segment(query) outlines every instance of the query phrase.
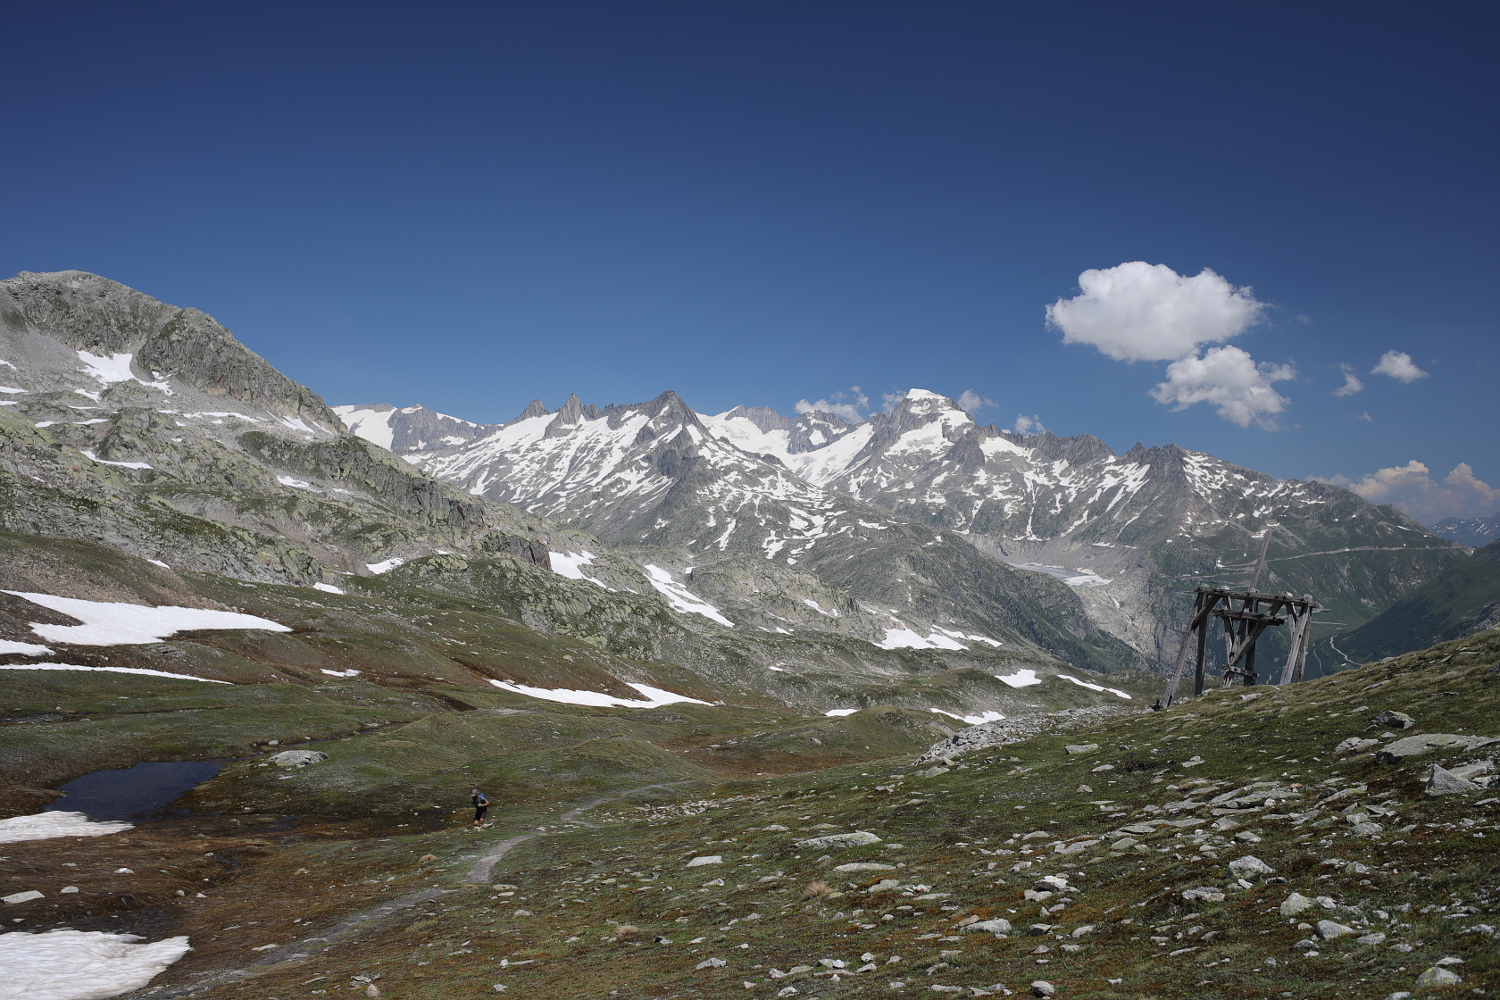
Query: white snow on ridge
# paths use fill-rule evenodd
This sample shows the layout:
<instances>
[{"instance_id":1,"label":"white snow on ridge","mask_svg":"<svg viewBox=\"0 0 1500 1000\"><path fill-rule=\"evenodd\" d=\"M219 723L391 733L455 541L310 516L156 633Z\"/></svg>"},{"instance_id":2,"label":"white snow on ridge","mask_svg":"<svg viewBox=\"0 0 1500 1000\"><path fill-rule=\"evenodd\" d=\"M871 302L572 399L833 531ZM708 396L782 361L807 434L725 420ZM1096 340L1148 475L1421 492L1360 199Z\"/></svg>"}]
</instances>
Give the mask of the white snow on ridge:
<instances>
[{"instance_id":1,"label":"white snow on ridge","mask_svg":"<svg viewBox=\"0 0 1500 1000\"><path fill-rule=\"evenodd\" d=\"M366 564L368 569L373 573L377 575L381 575L404 564L406 560L401 557L394 557L377 563Z\"/></svg>"},{"instance_id":2,"label":"white snow on ridge","mask_svg":"<svg viewBox=\"0 0 1500 1000\"><path fill-rule=\"evenodd\" d=\"M205 629L259 629L290 633L290 628L274 621L243 613L169 606L154 607L124 603L101 602L6 590L5 592L79 620L85 624L68 626L31 623L32 631L50 642L96 646L158 643L179 631Z\"/></svg>"},{"instance_id":3,"label":"white snow on ridge","mask_svg":"<svg viewBox=\"0 0 1500 1000\"><path fill-rule=\"evenodd\" d=\"M1107 692L1128 700L1133 700L1131 695L1121 690L1084 681L1066 674L1059 674L1055 675L1061 679L1085 688L1100 692Z\"/></svg>"},{"instance_id":4,"label":"white snow on ridge","mask_svg":"<svg viewBox=\"0 0 1500 1000\"><path fill-rule=\"evenodd\" d=\"M670 572L652 564L647 564L643 567L647 572L647 578L652 587L665 596L671 607L679 612L701 614L727 627L734 628L734 623L722 615L718 609L699 598L673 579Z\"/></svg>"},{"instance_id":5,"label":"white snow on ridge","mask_svg":"<svg viewBox=\"0 0 1500 1000\"><path fill-rule=\"evenodd\" d=\"M994 675L1000 680L1009 686L1016 688L1040 684L1042 683L1042 679L1034 669L1021 669L1015 674L1005 676Z\"/></svg>"},{"instance_id":6,"label":"white snow on ridge","mask_svg":"<svg viewBox=\"0 0 1500 1000\"><path fill-rule=\"evenodd\" d=\"M937 708L930 708L931 712L944 715L967 723L971 725L977 725L989 722L1002 720L1006 717L1001 713L991 710L986 710L979 714L963 716Z\"/></svg>"},{"instance_id":7,"label":"white snow on ridge","mask_svg":"<svg viewBox=\"0 0 1500 1000\"><path fill-rule=\"evenodd\" d=\"M938 629L925 638L906 626L898 628L887 628L884 640L875 644L881 648L888 649L910 648L915 649L929 649L938 648L963 651L966 647Z\"/></svg>"},{"instance_id":8,"label":"white snow on ridge","mask_svg":"<svg viewBox=\"0 0 1500 1000\"><path fill-rule=\"evenodd\" d=\"M147 944L137 935L63 929L39 933L15 932L0 934L0 967L6 971L0 986L0 997L33 1000L97 1000L130 992L146 986L151 980L191 950L188 936L178 936Z\"/></svg>"},{"instance_id":9,"label":"white snow on ridge","mask_svg":"<svg viewBox=\"0 0 1500 1000\"><path fill-rule=\"evenodd\" d=\"M390 451L393 442L394 430L390 425L390 419L397 411L393 409L382 411L350 405L341 405L332 408L343 420L349 432Z\"/></svg>"},{"instance_id":10,"label":"white snow on ridge","mask_svg":"<svg viewBox=\"0 0 1500 1000\"><path fill-rule=\"evenodd\" d=\"M645 701L628 700L601 692L561 688L539 688L517 683L490 679L490 683L498 688L529 697L561 703L602 707L637 708L653 708L668 704L689 703L705 705L710 703L647 685L631 682L625 682L642 695Z\"/></svg>"},{"instance_id":11,"label":"white snow on ridge","mask_svg":"<svg viewBox=\"0 0 1500 1000\"><path fill-rule=\"evenodd\" d=\"M305 490L315 490L318 488L309 482L288 476L277 476L277 482L284 486Z\"/></svg>"},{"instance_id":12,"label":"white snow on ridge","mask_svg":"<svg viewBox=\"0 0 1500 1000\"><path fill-rule=\"evenodd\" d=\"M85 672L92 671L153 676L174 679L211 683L227 684L231 682L149 669L106 666L98 667L72 664L48 663L0 664L0 670L80 671Z\"/></svg>"},{"instance_id":13,"label":"white snow on ridge","mask_svg":"<svg viewBox=\"0 0 1500 1000\"><path fill-rule=\"evenodd\" d=\"M70 811L50 811L0 820L0 844L67 837L89 837L106 835L133 829L133 824L122 821L97 822L89 820L85 813ZM0 997L4 996L4 986L0 983Z\"/></svg>"},{"instance_id":14,"label":"white snow on ridge","mask_svg":"<svg viewBox=\"0 0 1500 1000\"><path fill-rule=\"evenodd\" d=\"M44 655L52 652L48 646L36 644L25 643L12 640L0 640L0 654L35 655Z\"/></svg>"},{"instance_id":15,"label":"white snow on ridge","mask_svg":"<svg viewBox=\"0 0 1500 1000\"><path fill-rule=\"evenodd\" d=\"M338 587L333 585L320 582L317 582L312 585L314 589L324 592L340 595L344 595L345 591Z\"/></svg>"},{"instance_id":16,"label":"white snow on ridge","mask_svg":"<svg viewBox=\"0 0 1500 1000\"><path fill-rule=\"evenodd\" d=\"M136 381L144 385L159 389L168 395L172 395L172 390L165 381L147 382L134 374L132 370L133 353L118 353L107 356L95 355L85 350L78 350L76 354L85 366L85 370L103 385L126 381Z\"/></svg>"},{"instance_id":17,"label":"white snow on ridge","mask_svg":"<svg viewBox=\"0 0 1500 1000\"><path fill-rule=\"evenodd\" d=\"M98 458L94 452L90 450L80 449L80 453L94 462L100 464L122 467L137 470L148 470L154 468L150 464L142 462L127 462L106 460Z\"/></svg>"},{"instance_id":18,"label":"white snow on ridge","mask_svg":"<svg viewBox=\"0 0 1500 1000\"><path fill-rule=\"evenodd\" d=\"M825 712L825 716L830 717L842 717L851 715L860 710L856 708L844 708L842 709L832 709Z\"/></svg>"},{"instance_id":19,"label":"white snow on ridge","mask_svg":"<svg viewBox=\"0 0 1500 1000\"><path fill-rule=\"evenodd\" d=\"M585 550L577 554L560 552L550 552L550 561L553 571L567 578L589 582L604 589L611 590L600 581L583 573L582 568L592 563L595 557L592 553Z\"/></svg>"}]
</instances>

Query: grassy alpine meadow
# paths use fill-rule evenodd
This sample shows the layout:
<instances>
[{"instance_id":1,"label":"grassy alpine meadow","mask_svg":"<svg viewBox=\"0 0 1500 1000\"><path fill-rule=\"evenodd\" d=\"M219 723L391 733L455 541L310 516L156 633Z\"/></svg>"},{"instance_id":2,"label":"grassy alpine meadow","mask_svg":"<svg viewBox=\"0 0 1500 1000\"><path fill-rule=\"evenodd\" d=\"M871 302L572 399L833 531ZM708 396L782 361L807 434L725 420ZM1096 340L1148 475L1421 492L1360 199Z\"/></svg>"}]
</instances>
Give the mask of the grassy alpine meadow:
<instances>
[{"instance_id":1,"label":"grassy alpine meadow","mask_svg":"<svg viewBox=\"0 0 1500 1000\"><path fill-rule=\"evenodd\" d=\"M28 928L106 926L191 934L195 951L156 980L153 995L278 998L349 994L420 999L470 996L690 998L1025 995L1044 982L1060 996L1113 998L1491 995L1498 987L1500 788L1489 790L1500 709L1500 632L1490 632L1289 688L1224 689L1159 713L1136 711L917 766L915 759L937 733L915 737L874 708L834 720L679 704L645 712L498 704L417 719L323 744L329 760L293 770L243 759L194 793L204 816L144 827L92 843L101 885L58 911L53 897L11 908ZM58 871L60 842L7 845L6 893ZM155 860L159 883L130 903L103 870ZM474 831L459 800L475 781L495 800L487 827ZM1433 764L1453 777L1451 794L1430 794ZM733 767L714 765L731 740ZM793 753L802 771L776 770Z\"/></svg>"}]
</instances>

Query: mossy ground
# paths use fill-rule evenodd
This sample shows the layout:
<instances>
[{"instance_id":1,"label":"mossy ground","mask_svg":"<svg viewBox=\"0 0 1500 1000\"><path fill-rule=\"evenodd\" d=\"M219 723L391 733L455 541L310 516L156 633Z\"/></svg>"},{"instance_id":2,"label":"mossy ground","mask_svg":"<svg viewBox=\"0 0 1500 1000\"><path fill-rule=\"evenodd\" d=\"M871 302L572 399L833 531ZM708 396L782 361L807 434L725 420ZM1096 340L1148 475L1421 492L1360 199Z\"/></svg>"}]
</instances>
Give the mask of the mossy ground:
<instances>
[{"instance_id":1,"label":"mossy ground","mask_svg":"<svg viewBox=\"0 0 1500 1000\"><path fill-rule=\"evenodd\" d=\"M1469 929L1498 920L1500 805L1487 791L1431 799L1420 785L1428 765L1477 759L1492 751L1436 752L1398 764L1376 764L1370 752L1335 756L1335 746L1389 707L1416 717L1416 732L1494 734L1500 714L1500 631L1286 689L1228 690L1157 713L1142 713L971 754L954 770L930 776L911 767L911 748L850 764L831 758L809 773L745 775L747 760L784 757L783 740L866 741L879 719L799 720L751 711L681 706L635 713L562 706L520 715L481 705L326 744L332 758L285 781L248 761L200 789L200 802L249 803L251 812L202 820L213 829L179 830L176 843L237 843L246 863L209 872L205 898L153 895L128 912L112 882L114 923L192 934L196 951L156 981L166 992L213 997L289 998L377 985L383 997L426 998L485 995L548 997L773 997L792 985L800 998L932 994L931 986L1023 989L1045 978L1064 996L1115 998L1441 995L1414 987L1417 974L1444 957L1460 958L1461 992L1500 990L1495 940ZM472 779L517 774L514 797L501 785L490 828L474 833L452 801ZM1314 935L1296 923L1324 917L1388 935L1380 944L1322 940L1311 958L1296 943ZM874 831L882 842L841 851L799 849L795 842L831 829ZM47 911L54 897L15 908L25 927L92 926L86 913ZM59 862L55 843L8 846L26 868L4 891ZM390 918L331 935L341 920L403 894L412 904ZM466 881L472 862L507 837L531 835L498 861L487 884ZM1259 780L1275 805L1233 810L1210 800ZM1347 908L1282 918L1276 907L1293 889ZM1225 866L1252 853L1277 871L1241 888ZM569 803L663 781L668 784L558 820ZM430 806L387 815L349 807L381 799L382 784L408 788L388 804ZM325 818L288 822L274 798L284 788L289 803L321 806ZM1010 937L961 931L967 917L1010 919ZM1026 899L1040 875L1064 875L1075 890ZM732 771L712 769L710 747L731 742L743 756ZM86 847L111 864L124 841L105 837ZM1356 808L1384 826L1361 836L1344 812ZM1222 903L1183 899L1183 890L1203 887L1226 893ZM219 983L196 976L241 967L250 974ZM836 872L847 862L890 864L892 869ZM702 855L721 855L722 865L685 866ZM307 957L278 959L293 938ZM1239 826L1217 831L1215 808ZM498 756L483 752L493 738L510 748ZM1120 828L1145 822L1152 831L1131 836ZM525 766L547 767L528 783Z\"/></svg>"}]
</instances>

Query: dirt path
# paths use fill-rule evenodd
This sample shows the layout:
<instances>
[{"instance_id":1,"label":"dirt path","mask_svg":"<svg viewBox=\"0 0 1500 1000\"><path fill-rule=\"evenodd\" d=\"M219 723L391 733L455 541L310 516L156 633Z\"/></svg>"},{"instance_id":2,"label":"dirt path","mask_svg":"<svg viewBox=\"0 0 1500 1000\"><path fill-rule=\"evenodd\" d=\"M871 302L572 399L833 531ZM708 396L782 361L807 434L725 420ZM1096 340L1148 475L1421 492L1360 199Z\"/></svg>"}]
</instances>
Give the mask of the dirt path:
<instances>
[{"instance_id":1,"label":"dirt path","mask_svg":"<svg viewBox=\"0 0 1500 1000\"><path fill-rule=\"evenodd\" d=\"M395 914L457 890L433 887L411 893L377 907L354 914L332 926L276 949L246 966L196 974L192 982L166 987L144 987L141 995L149 994L155 1000L189 997L206 990L255 977L287 963L297 962L328 951L363 929L377 926ZM463 878L463 884L483 884L488 882L495 865L517 846L533 839L564 832L560 829L539 829L501 840L479 856ZM691 783L680 781L634 787L588 800L565 812L554 823L558 825L568 823L591 827L596 825L576 819L580 815L608 802L617 801L639 793Z\"/></svg>"}]
</instances>

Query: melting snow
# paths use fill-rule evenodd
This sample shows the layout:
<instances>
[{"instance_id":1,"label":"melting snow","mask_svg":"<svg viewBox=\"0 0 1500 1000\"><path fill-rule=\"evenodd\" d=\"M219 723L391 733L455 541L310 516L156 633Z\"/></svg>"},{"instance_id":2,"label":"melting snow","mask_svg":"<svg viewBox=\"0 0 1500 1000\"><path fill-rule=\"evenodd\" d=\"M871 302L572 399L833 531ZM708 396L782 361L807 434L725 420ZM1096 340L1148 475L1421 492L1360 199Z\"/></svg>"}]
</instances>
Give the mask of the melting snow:
<instances>
[{"instance_id":1,"label":"melting snow","mask_svg":"<svg viewBox=\"0 0 1500 1000\"><path fill-rule=\"evenodd\" d=\"M1092 683L1064 674L1059 673L1056 676L1063 680L1068 681L1082 687L1100 692L1108 692L1125 699L1130 700L1131 696L1127 693L1121 690Z\"/></svg>"},{"instance_id":2,"label":"melting snow","mask_svg":"<svg viewBox=\"0 0 1500 1000\"><path fill-rule=\"evenodd\" d=\"M230 682L167 672L144 668L110 667L97 667L71 664L49 663L28 663L26 664L0 664L0 670L82 671L94 671L143 675L203 682L226 684Z\"/></svg>"},{"instance_id":3,"label":"melting snow","mask_svg":"<svg viewBox=\"0 0 1500 1000\"><path fill-rule=\"evenodd\" d=\"M664 595L673 609L685 613L691 612L703 615L727 627L734 627L734 623L722 615L717 608L700 599L674 580L668 571L652 564L647 564L643 567L647 572L650 585Z\"/></svg>"},{"instance_id":4,"label":"melting snow","mask_svg":"<svg viewBox=\"0 0 1500 1000\"><path fill-rule=\"evenodd\" d=\"M287 476L278 476L277 481L282 485L299 489L308 490L316 490L317 488L310 483L306 481Z\"/></svg>"},{"instance_id":5,"label":"melting snow","mask_svg":"<svg viewBox=\"0 0 1500 1000\"><path fill-rule=\"evenodd\" d=\"M138 470L146 470L154 468L150 464L142 462L126 462L106 460L98 458L93 451L80 449L80 453L95 463L115 466Z\"/></svg>"},{"instance_id":6,"label":"melting snow","mask_svg":"<svg viewBox=\"0 0 1500 1000\"><path fill-rule=\"evenodd\" d=\"M357 677L361 674L360 670L351 668L343 671L331 670L324 668L320 668L321 672L326 675L347 678Z\"/></svg>"},{"instance_id":7,"label":"melting snow","mask_svg":"<svg viewBox=\"0 0 1500 1000\"><path fill-rule=\"evenodd\" d=\"M51 652L50 648L44 645L26 643L10 640L0 640L0 654L37 655L43 655Z\"/></svg>"},{"instance_id":8,"label":"melting snow","mask_svg":"<svg viewBox=\"0 0 1500 1000\"><path fill-rule=\"evenodd\" d=\"M1012 675L1005 676L995 675L1001 681L1014 688L1042 684L1042 679L1034 669L1023 669Z\"/></svg>"},{"instance_id":9,"label":"melting snow","mask_svg":"<svg viewBox=\"0 0 1500 1000\"><path fill-rule=\"evenodd\" d=\"M877 644L881 648L888 649L909 648L920 649L941 648L945 649L962 650L967 648L941 631L934 631L925 638L909 628L904 627L886 629L885 639Z\"/></svg>"},{"instance_id":10,"label":"melting snow","mask_svg":"<svg viewBox=\"0 0 1500 1000\"><path fill-rule=\"evenodd\" d=\"M0 843L10 843L66 837L93 837L121 832L132 828L133 824L121 821L98 822L92 821L82 812L66 811L49 811L0 820Z\"/></svg>"},{"instance_id":11,"label":"melting snow","mask_svg":"<svg viewBox=\"0 0 1500 1000\"><path fill-rule=\"evenodd\" d=\"M85 350L77 350L77 355L84 365L88 373L105 385L126 381L136 381L148 386L158 388L170 396L173 392L165 381L148 382L137 377L131 369L133 353L117 353L106 357L92 354Z\"/></svg>"},{"instance_id":12,"label":"melting snow","mask_svg":"<svg viewBox=\"0 0 1500 1000\"><path fill-rule=\"evenodd\" d=\"M585 581L608 590L613 590L599 580L588 576L582 572L582 567L592 564L595 556L586 550L576 554L554 552L550 554L550 560L553 571L570 579Z\"/></svg>"},{"instance_id":13,"label":"melting snow","mask_svg":"<svg viewBox=\"0 0 1500 1000\"><path fill-rule=\"evenodd\" d=\"M401 557L394 557L377 563L366 564L368 569L373 573L377 575L383 574L402 565L406 560Z\"/></svg>"},{"instance_id":14,"label":"melting snow","mask_svg":"<svg viewBox=\"0 0 1500 1000\"><path fill-rule=\"evenodd\" d=\"M341 595L345 595L345 591L336 586L320 582L312 584L314 589L324 592Z\"/></svg>"},{"instance_id":15,"label":"melting snow","mask_svg":"<svg viewBox=\"0 0 1500 1000\"><path fill-rule=\"evenodd\" d=\"M25 998L29 1000L94 1000L118 995L141 988L191 949L186 935L146 944L136 935L62 929L41 933L12 932L0 935L0 968L7 970L0 986L0 998Z\"/></svg>"},{"instance_id":16,"label":"melting snow","mask_svg":"<svg viewBox=\"0 0 1500 1000\"><path fill-rule=\"evenodd\" d=\"M667 704L679 703L710 704L703 701L680 695L649 685L627 682L628 686L639 692L645 700L641 701L624 699L601 692L561 688L551 689L534 687L522 684L491 679L490 683L499 688L530 697L561 703L601 707L652 708Z\"/></svg>"},{"instance_id":17,"label":"melting snow","mask_svg":"<svg viewBox=\"0 0 1500 1000\"><path fill-rule=\"evenodd\" d=\"M977 715L962 716L941 709L931 708L931 712L951 717L972 725L978 725L984 723L1003 720L1005 716L997 711L987 710Z\"/></svg>"},{"instance_id":18,"label":"melting snow","mask_svg":"<svg viewBox=\"0 0 1500 1000\"><path fill-rule=\"evenodd\" d=\"M32 623L33 632L51 642L98 646L156 643L179 631L205 629L260 629L289 633L290 628L273 621L244 613L170 606L154 607L124 603L98 602L25 592L4 591L34 603L77 619L85 624L73 626Z\"/></svg>"},{"instance_id":19,"label":"melting snow","mask_svg":"<svg viewBox=\"0 0 1500 1000\"><path fill-rule=\"evenodd\" d=\"M155 559L146 559L147 562L165 569L172 569L166 562Z\"/></svg>"},{"instance_id":20,"label":"melting snow","mask_svg":"<svg viewBox=\"0 0 1500 1000\"><path fill-rule=\"evenodd\" d=\"M851 715L860 710L856 708L844 708L842 709L832 709L825 712L825 716L834 717L839 717Z\"/></svg>"},{"instance_id":21,"label":"melting snow","mask_svg":"<svg viewBox=\"0 0 1500 1000\"><path fill-rule=\"evenodd\" d=\"M17 394L27 393L28 390L17 388L2 386L0 386L0 393Z\"/></svg>"}]
</instances>

